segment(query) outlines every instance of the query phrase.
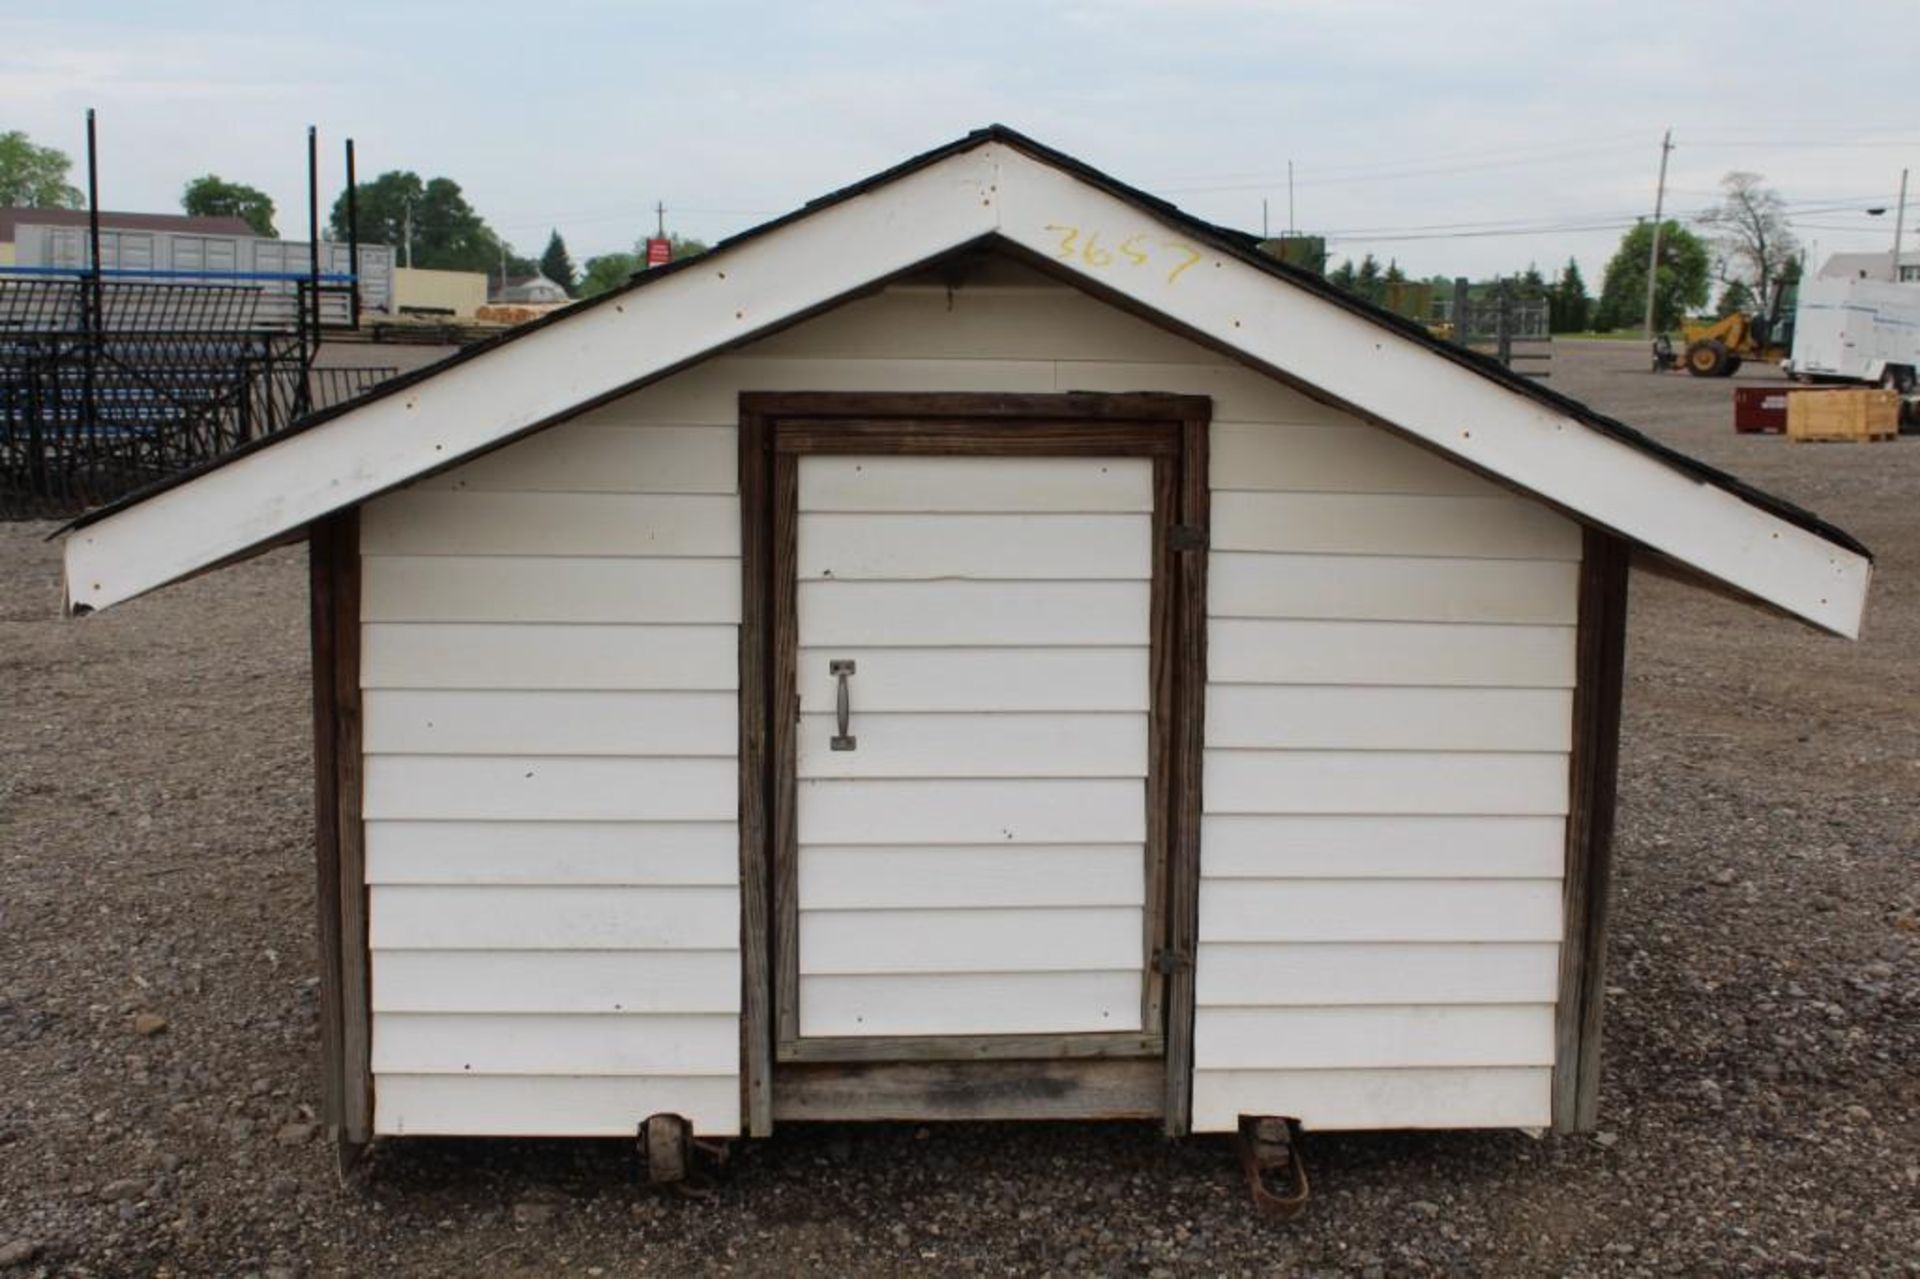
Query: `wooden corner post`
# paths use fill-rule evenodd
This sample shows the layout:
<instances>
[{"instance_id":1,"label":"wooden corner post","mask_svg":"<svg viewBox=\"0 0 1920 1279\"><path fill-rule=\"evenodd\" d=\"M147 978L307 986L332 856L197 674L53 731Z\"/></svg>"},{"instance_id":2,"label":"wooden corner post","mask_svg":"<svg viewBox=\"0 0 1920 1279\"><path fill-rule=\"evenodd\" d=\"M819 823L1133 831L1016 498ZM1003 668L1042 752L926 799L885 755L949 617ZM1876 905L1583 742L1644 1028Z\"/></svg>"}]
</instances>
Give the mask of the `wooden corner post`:
<instances>
[{"instance_id":1,"label":"wooden corner post","mask_svg":"<svg viewBox=\"0 0 1920 1279\"><path fill-rule=\"evenodd\" d=\"M1558 992L1552 1107L1554 1129L1559 1132L1587 1132L1596 1126L1604 1002L1608 910L1624 668L1630 544L1615 535L1588 528L1584 540L1579 603L1569 809L1563 899L1564 926Z\"/></svg>"},{"instance_id":2,"label":"wooden corner post","mask_svg":"<svg viewBox=\"0 0 1920 1279\"><path fill-rule=\"evenodd\" d=\"M322 1117L347 1161L371 1140L370 1005L364 847L361 813L362 745L360 681L360 576L357 509L316 521L309 529L309 544L315 783L316 894L319 950Z\"/></svg>"}]
</instances>

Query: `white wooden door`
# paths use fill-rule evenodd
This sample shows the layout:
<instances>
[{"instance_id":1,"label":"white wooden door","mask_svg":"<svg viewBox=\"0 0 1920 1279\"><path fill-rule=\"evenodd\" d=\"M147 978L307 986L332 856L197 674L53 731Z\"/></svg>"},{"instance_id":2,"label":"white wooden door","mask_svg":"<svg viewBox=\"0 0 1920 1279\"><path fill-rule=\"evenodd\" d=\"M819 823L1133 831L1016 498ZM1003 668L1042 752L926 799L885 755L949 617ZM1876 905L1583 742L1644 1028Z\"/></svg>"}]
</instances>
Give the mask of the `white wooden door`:
<instances>
[{"instance_id":1,"label":"white wooden door","mask_svg":"<svg viewBox=\"0 0 1920 1279\"><path fill-rule=\"evenodd\" d=\"M801 1039L1144 1032L1148 883L1148 793L1154 461L1140 457L829 456L798 458L796 536L798 1032ZM839 721L840 663L846 663L844 739Z\"/></svg>"}]
</instances>

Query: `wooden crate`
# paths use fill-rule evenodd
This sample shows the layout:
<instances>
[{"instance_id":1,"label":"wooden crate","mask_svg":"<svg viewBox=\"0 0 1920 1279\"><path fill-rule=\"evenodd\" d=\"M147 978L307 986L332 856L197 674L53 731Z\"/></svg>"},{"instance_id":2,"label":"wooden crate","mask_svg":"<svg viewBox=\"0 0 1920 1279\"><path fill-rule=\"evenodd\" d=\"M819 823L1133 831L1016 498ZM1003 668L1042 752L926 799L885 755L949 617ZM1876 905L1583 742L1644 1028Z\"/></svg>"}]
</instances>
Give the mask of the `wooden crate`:
<instances>
[{"instance_id":1,"label":"wooden crate","mask_svg":"<svg viewBox=\"0 0 1920 1279\"><path fill-rule=\"evenodd\" d=\"M1786 423L1788 439L1796 441L1860 441L1891 440L1897 436L1899 427L1900 397L1896 391L1860 388L1850 389L1797 390L1788 396Z\"/></svg>"}]
</instances>

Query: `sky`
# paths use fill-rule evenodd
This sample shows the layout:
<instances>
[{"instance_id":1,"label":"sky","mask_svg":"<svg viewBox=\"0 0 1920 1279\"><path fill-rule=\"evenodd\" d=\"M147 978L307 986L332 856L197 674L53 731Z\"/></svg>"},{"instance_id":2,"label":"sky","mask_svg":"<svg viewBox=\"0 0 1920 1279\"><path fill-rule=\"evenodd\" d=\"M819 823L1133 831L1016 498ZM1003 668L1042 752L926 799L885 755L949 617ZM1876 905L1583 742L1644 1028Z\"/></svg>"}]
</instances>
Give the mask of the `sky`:
<instances>
[{"instance_id":1,"label":"sky","mask_svg":"<svg viewBox=\"0 0 1920 1279\"><path fill-rule=\"evenodd\" d=\"M1104 0L785 2L554 0L512 5L434 0L218 3L213 0L90 0L0 13L0 125L82 157L86 108L99 111L102 206L119 210L174 211L186 181L209 171L268 191L284 236L305 237L305 127L320 129L322 217L343 183L341 140L355 138L361 179L392 168L453 177L492 226L529 256L558 228L576 260L633 246L663 201L669 230L712 242L990 122L1005 123L1206 218L1242 228L1326 234L1335 260L1371 252L1417 276L1553 270L1574 255L1594 289L1623 228L1652 209L1663 131L1674 131L1666 208L1684 219L1706 210L1728 170L1757 171L1782 194L1813 253L1890 249L1894 205L1903 165L1920 169L1920 107L1911 72L1912 0L1753 1L1724 10L1622 0L1570 5L1558 0Z\"/></svg>"}]
</instances>

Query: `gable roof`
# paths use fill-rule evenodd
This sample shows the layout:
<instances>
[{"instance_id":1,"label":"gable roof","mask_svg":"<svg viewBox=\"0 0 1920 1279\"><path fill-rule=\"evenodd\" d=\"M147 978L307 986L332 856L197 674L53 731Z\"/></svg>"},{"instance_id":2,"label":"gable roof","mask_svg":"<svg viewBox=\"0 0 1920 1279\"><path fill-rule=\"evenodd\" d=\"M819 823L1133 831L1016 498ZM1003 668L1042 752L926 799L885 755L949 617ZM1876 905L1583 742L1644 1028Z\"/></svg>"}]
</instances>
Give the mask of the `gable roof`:
<instances>
[{"instance_id":1,"label":"gable roof","mask_svg":"<svg viewBox=\"0 0 1920 1279\"><path fill-rule=\"evenodd\" d=\"M1841 530L1566 397L1259 251L1257 237L1204 222L1004 127L995 126L964 137L605 293L473 346L216 460L73 521L67 551L69 603L101 608L298 532L311 520L612 399L960 250L985 243L1017 254L1100 297L1217 347L1323 400L1397 431L1750 596L1838 634L1857 635L1870 569L1870 552Z\"/></svg>"}]
</instances>

